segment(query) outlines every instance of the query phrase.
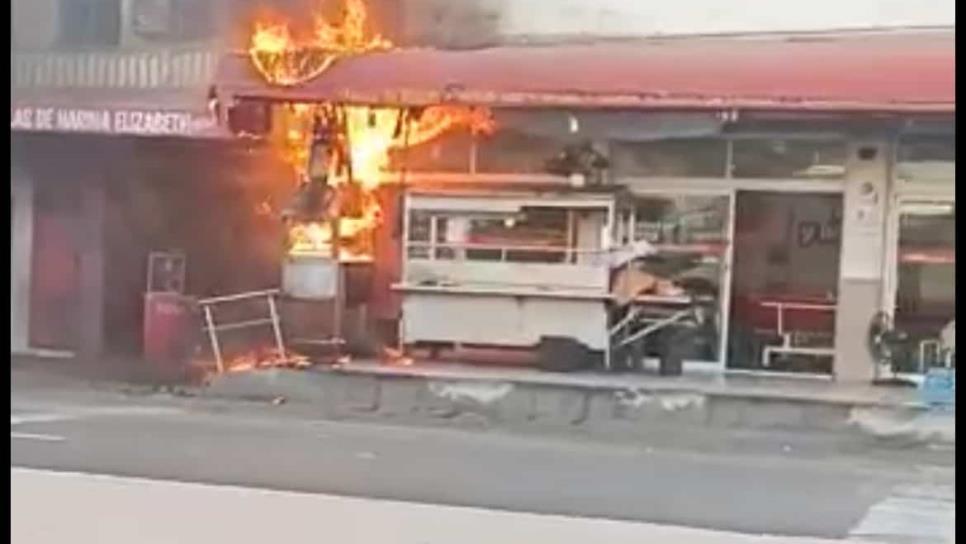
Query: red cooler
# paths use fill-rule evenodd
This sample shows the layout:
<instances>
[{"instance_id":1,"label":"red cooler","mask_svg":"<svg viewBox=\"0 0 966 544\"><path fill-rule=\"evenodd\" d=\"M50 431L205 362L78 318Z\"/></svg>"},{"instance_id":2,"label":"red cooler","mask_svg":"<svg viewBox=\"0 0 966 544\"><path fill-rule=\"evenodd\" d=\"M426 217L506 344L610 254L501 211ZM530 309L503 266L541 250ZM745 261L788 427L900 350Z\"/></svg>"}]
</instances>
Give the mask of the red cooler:
<instances>
[{"instance_id":1,"label":"red cooler","mask_svg":"<svg viewBox=\"0 0 966 544\"><path fill-rule=\"evenodd\" d=\"M173 379L187 377L187 366L197 346L201 327L196 301L182 294L166 292L158 292L145 294L144 327L144 357L162 376Z\"/></svg>"}]
</instances>

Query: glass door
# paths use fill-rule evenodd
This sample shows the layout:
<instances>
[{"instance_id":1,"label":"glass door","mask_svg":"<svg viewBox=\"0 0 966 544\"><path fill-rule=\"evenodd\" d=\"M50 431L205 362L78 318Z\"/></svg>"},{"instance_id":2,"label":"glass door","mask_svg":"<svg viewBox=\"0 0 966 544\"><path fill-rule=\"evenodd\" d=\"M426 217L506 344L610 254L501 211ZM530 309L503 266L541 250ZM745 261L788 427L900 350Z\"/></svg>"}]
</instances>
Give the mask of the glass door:
<instances>
[{"instance_id":1,"label":"glass door","mask_svg":"<svg viewBox=\"0 0 966 544\"><path fill-rule=\"evenodd\" d=\"M667 311L674 311L675 294L682 292L703 302L701 306L710 310L706 326L701 328L697 339L685 358L686 367L694 369L703 367L719 370L724 368L725 339L729 333L727 320L730 295L730 269L734 198L731 189L716 191L678 189L674 190L636 190L631 225L627 229L634 240L646 240L657 250L657 254L641 263L642 270L655 278L655 286L653 292L656 306L667 306Z\"/></svg>"},{"instance_id":2,"label":"glass door","mask_svg":"<svg viewBox=\"0 0 966 544\"><path fill-rule=\"evenodd\" d=\"M887 291L893 298L886 304L893 312L895 327L908 335L906 350L897 360L901 372L919 374L931 366L953 364L955 343L955 202L950 198L921 198L903 197L897 201L892 218L891 284Z\"/></svg>"},{"instance_id":3,"label":"glass door","mask_svg":"<svg viewBox=\"0 0 966 544\"><path fill-rule=\"evenodd\" d=\"M728 369L733 371L830 375L832 370L839 270L843 200L841 194L755 191L738 191L736 199L734 242L734 265L730 322Z\"/></svg>"}]
</instances>

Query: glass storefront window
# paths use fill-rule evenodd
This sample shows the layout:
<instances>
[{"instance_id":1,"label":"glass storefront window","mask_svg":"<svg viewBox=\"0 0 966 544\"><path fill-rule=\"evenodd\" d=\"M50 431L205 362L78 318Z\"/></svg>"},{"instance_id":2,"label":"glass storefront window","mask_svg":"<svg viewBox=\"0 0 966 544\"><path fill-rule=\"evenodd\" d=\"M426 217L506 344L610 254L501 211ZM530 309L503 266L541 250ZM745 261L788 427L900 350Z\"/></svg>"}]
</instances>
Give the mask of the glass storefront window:
<instances>
[{"instance_id":1,"label":"glass storefront window","mask_svg":"<svg viewBox=\"0 0 966 544\"><path fill-rule=\"evenodd\" d=\"M618 176L663 177L692 177L719 178L725 176L727 159L727 142L720 139L701 138L703 139L680 139L643 142L614 142L611 147L611 169Z\"/></svg>"},{"instance_id":2,"label":"glass storefront window","mask_svg":"<svg viewBox=\"0 0 966 544\"><path fill-rule=\"evenodd\" d=\"M902 203L900 210L898 250L897 256L898 276L895 315L895 326L908 335L910 352L904 360L910 372L941 361L943 348L949 348L942 332L955 321L955 204L938 202L907 202Z\"/></svg>"},{"instance_id":3,"label":"glass storefront window","mask_svg":"<svg viewBox=\"0 0 966 544\"><path fill-rule=\"evenodd\" d=\"M897 176L903 181L915 183L928 183L953 184L955 179L955 136L942 137L938 136L905 137L899 144L897 156Z\"/></svg>"},{"instance_id":4,"label":"glass storefront window","mask_svg":"<svg viewBox=\"0 0 966 544\"><path fill-rule=\"evenodd\" d=\"M847 152L844 140L818 140L802 139L755 138L733 140L732 178L784 179L840 179L844 177Z\"/></svg>"},{"instance_id":5,"label":"glass storefront window","mask_svg":"<svg viewBox=\"0 0 966 544\"><path fill-rule=\"evenodd\" d=\"M899 145L898 154L898 162L955 162L955 137L951 136L945 137L934 136L930 137L921 136L902 139Z\"/></svg>"},{"instance_id":6,"label":"glass storefront window","mask_svg":"<svg viewBox=\"0 0 966 544\"><path fill-rule=\"evenodd\" d=\"M390 171L397 171L404 167L409 171L422 172L466 173L470 171L470 161L473 136L466 132L455 132L419 145L412 146L406 150L393 150L390 154Z\"/></svg>"},{"instance_id":7,"label":"glass storefront window","mask_svg":"<svg viewBox=\"0 0 966 544\"><path fill-rule=\"evenodd\" d=\"M518 173L541 174L547 172L547 162L563 151L568 142L563 139L528 133L510 128L498 129L493 135L479 137L477 143L476 172L493 174L508 173Z\"/></svg>"}]
</instances>

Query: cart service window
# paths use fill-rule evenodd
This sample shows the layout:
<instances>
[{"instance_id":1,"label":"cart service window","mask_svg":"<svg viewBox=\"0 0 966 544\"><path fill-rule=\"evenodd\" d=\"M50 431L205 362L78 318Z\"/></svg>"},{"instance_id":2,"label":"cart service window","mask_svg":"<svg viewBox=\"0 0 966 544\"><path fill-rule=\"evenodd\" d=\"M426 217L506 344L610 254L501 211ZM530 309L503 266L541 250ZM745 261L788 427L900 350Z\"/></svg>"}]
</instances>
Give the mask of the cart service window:
<instances>
[{"instance_id":1,"label":"cart service window","mask_svg":"<svg viewBox=\"0 0 966 544\"><path fill-rule=\"evenodd\" d=\"M425 211L415 210L410 213L408 229L408 242L417 242L408 244L408 258L428 258L431 239L431 224L434 218Z\"/></svg>"},{"instance_id":2,"label":"cart service window","mask_svg":"<svg viewBox=\"0 0 966 544\"><path fill-rule=\"evenodd\" d=\"M579 213L557 208L525 207L516 213L480 213L413 210L410 215L407 256L412 259L488 261L553 263L569 262L568 257L576 244L575 229L580 220Z\"/></svg>"},{"instance_id":3,"label":"cart service window","mask_svg":"<svg viewBox=\"0 0 966 544\"><path fill-rule=\"evenodd\" d=\"M515 214L502 217L470 219L467 241L471 246L493 246L501 249L467 249L467 258L471 260L496 260L503 259L513 262L544 262L548 263L563 262L566 256L568 225L567 210L551 209L529 208Z\"/></svg>"}]
</instances>

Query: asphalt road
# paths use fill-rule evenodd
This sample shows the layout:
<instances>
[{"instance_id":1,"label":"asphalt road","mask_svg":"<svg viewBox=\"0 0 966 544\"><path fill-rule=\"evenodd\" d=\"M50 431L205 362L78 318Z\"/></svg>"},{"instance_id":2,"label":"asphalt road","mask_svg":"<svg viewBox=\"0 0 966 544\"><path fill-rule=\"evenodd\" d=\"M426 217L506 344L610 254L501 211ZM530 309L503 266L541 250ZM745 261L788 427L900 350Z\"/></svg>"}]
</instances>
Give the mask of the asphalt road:
<instances>
[{"instance_id":1,"label":"asphalt road","mask_svg":"<svg viewBox=\"0 0 966 544\"><path fill-rule=\"evenodd\" d=\"M833 540L752 535L645 523L512 512L327 495L263 490L259 489L12 468L11 485L15 499L11 505L11 541L24 544L58 544L64 542L95 542L99 544L205 544L227 542L234 544L260 544L277 540L281 534L290 544L336 541L346 544L395 543L400 544L452 544L532 543L577 544L598 541L610 544L637 544L643 542L672 542L676 544L835 544ZM56 512L56 523L51 523L51 512Z\"/></svg>"},{"instance_id":2,"label":"asphalt road","mask_svg":"<svg viewBox=\"0 0 966 544\"><path fill-rule=\"evenodd\" d=\"M911 534L923 543L948 531L954 505L952 456L947 463L925 463L915 452L884 457L855 455L803 456L784 450L759 452L691 451L656 444L615 446L557 438L317 420L305 410L288 407L194 400L122 398L114 394L83 391L18 389L14 383L11 422L12 466L190 482L532 513L625 520L753 534L847 538L861 532L888 541L889 535Z\"/></svg>"}]
</instances>

